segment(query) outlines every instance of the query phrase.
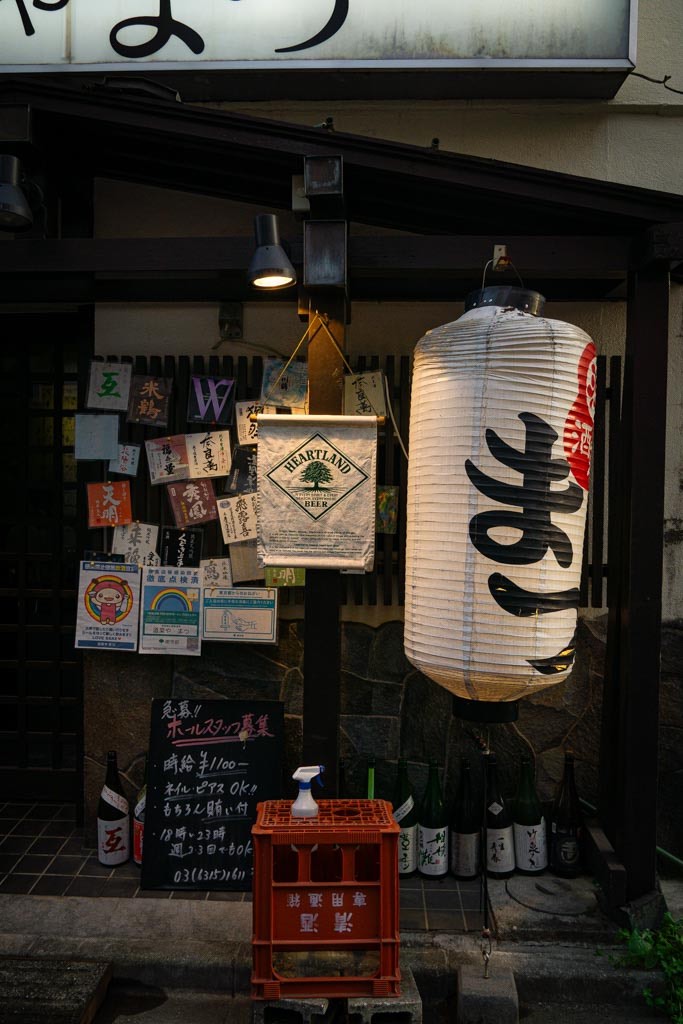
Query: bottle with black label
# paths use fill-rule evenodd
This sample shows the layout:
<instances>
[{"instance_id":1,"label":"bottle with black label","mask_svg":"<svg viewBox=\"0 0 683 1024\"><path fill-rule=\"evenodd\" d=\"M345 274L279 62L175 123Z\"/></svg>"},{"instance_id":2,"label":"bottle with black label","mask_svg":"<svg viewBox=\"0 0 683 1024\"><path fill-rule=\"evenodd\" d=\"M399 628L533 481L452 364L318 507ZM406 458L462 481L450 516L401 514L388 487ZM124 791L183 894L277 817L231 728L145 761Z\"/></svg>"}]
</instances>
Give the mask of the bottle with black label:
<instances>
[{"instance_id":1,"label":"bottle with black label","mask_svg":"<svg viewBox=\"0 0 683 1024\"><path fill-rule=\"evenodd\" d=\"M536 791L533 767L529 756L522 757L519 782L513 809L513 822L516 870L523 874L538 874L544 871L547 865L546 826L540 802Z\"/></svg>"},{"instance_id":2,"label":"bottle with black label","mask_svg":"<svg viewBox=\"0 0 683 1024\"><path fill-rule=\"evenodd\" d=\"M497 760L495 754L488 753L486 765L487 792L486 809L486 871L491 878L506 878L512 875L515 867L513 824L510 810L502 794L497 774Z\"/></svg>"},{"instance_id":3,"label":"bottle with black label","mask_svg":"<svg viewBox=\"0 0 683 1024\"><path fill-rule=\"evenodd\" d=\"M439 781L437 762L431 761L429 767L428 781L418 817L418 872L428 877L443 877L448 871L448 822Z\"/></svg>"},{"instance_id":4,"label":"bottle with black label","mask_svg":"<svg viewBox=\"0 0 683 1024\"><path fill-rule=\"evenodd\" d=\"M418 815L412 787L408 776L407 761L400 758L398 762L398 768L393 800L393 816L401 829L398 840L398 868L399 876L406 877L413 875L417 869L417 831Z\"/></svg>"},{"instance_id":5,"label":"bottle with black label","mask_svg":"<svg viewBox=\"0 0 683 1024\"><path fill-rule=\"evenodd\" d=\"M470 760L464 757L460 761L460 778L451 820L449 841L450 853L450 869L452 874L459 879L470 879L479 875L481 832L481 814L475 803L472 785Z\"/></svg>"},{"instance_id":6,"label":"bottle with black label","mask_svg":"<svg viewBox=\"0 0 683 1024\"><path fill-rule=\"evenodd\" d=\"M135 801L133 819L133 860L138 865L142 864L145 816L147 789L147 756L145 756L143 782Z\"/></svg>"},{"instance_id":7,"label":"bottle with black label","mask_svg":"<svg viewBox=\"0 0 683 1024\"><path fill-rule=\"evenodd\" d=\"M105 782L99 799L97 815L98 843L98 859L104 866L115 866L128 861L130 854L130 820L129 805L120 781L117 765L117 756L115 751L109 751L107 755L107 768Z\"/></svg>"},{"instance_id":8,"label":"bottle with black label","mask_svg":"<svg viewBox=\"0 0 683 1024\"><path fill-rule=\"evenodd\" d=\"M574 754L566 751L563 777L558 789L551 816L550 863L551 870L556 874L565 877L577 877L581 872L581 849L583 820L574 779Z\"/></svg>"}]
</instances>

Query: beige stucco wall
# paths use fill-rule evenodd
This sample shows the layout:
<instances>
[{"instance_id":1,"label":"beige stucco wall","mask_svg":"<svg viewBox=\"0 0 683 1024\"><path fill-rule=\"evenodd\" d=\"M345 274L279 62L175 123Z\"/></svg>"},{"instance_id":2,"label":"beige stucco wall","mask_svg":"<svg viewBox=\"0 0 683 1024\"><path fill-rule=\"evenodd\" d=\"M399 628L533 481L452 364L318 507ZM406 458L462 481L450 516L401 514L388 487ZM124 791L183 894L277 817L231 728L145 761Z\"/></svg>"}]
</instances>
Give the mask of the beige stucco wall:
<instances>
[{"instance_id":1,"label":"beige stucco wall","mask_svg":"<svg viewBox=\"0 0 683 1024\"><path fill-rule=\"evenodd\" d=\"M338 130L425 146L438 136L441 149L677 193L683 192L683 96L657 84L631 76L612 101L548 101L288 102L221 104L222 109L315 126L331 115ZM96 195L96 233L101 237L161 235L251 234L254 209L239 204L101 180ZM96 345L98 353L208 354L219 341L217 304L129 305L99 305L96 314ZM683 286L673 286L671 311L667 481L665 515L666 555L663 597L665 621L683 620L683 407ZM347 336L350 353L410 352L423 331L460 315L460 304L356 303ZM659 80L670 74L669 87L683 90L683 4L680 0L640 0L637 72ZM291 302L244 305L244 343L230 347L231 354L291 353L303 329ZM623 350L625 303L550 304L547 314L574 322L593 336L601 353L609 355ZM279 215L284 238L300 234L301 226L287 213ZM530 227L543 231L542 221Z\"/></svg>"}]
</instances>

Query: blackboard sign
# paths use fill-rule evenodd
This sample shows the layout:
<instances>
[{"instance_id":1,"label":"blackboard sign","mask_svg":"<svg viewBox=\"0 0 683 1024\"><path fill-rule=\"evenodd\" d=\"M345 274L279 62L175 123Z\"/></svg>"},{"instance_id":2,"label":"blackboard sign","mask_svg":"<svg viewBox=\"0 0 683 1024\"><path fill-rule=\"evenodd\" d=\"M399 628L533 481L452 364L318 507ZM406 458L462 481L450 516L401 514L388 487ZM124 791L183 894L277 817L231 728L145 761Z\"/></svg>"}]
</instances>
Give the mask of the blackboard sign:
<instances>
[{"instance_id":1,"label":"blackboard sign","mask_svg":"<svg viewBox=\"0 0 683 1024\"><path fill-rule=\"evenodd\" d=\"M274 701L167 699L152 700L146 810L141 885L142 889L251 890L253 874L251 828L255 820L257 802L280 797L284 718L284 704Z\"/></svg>"}]
</instances>

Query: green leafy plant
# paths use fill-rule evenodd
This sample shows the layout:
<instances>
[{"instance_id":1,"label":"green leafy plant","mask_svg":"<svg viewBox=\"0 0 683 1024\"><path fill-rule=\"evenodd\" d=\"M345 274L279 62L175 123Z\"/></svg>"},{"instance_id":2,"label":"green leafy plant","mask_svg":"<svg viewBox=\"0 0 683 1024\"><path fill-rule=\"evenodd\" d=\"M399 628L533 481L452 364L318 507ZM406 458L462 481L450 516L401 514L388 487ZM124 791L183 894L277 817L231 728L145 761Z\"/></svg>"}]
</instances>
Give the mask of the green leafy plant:
<instances>
[{"instance_id":1,"label":"green leafy plant","mask_svg":"<svg viewBox=\"0 0 683 1024\"><path fill-rule=\"evenodd\" d=\"M670 913L665 913L661 928L656 931L635 929L631 930L622 929L618 934L618 938L626 943L626 951L612 960L616 966L635 967L649 969L661 969L664 979L663 993L656 993L649 987L643 990L643 994L647 1004L668 1014L673 1024L683 1024L683 919L675 921Z\"/></svg>"}]
</instances>

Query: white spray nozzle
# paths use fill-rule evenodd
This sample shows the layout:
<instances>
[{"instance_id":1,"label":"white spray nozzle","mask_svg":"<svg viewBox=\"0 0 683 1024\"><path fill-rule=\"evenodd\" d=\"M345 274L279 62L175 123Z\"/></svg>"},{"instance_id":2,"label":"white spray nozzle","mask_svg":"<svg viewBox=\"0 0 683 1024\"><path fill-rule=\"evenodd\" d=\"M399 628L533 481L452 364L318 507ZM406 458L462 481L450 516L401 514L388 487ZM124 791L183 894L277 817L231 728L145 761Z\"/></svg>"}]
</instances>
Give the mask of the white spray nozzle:
<instances>
[{"instance_id":1,"label":"white spray nozzle","mask_svg":"<svg viewBox=\"0 0 683 1024\"><path fill-rule=\"evenodd\" d=\"M291 808L292 815L296 817L315 817L318 813L318 806L311 793L311 782L316 777L322 787L322 782L319 776L325 770L322 765L300 766L294 773L292 777L299 782L299 793Z\"/></svg>"},{"instance_id":2,"label":"white spray nozzle","mask_svg":"<svg viewBox=\"0 0 683 1024\"><path fill-rule=\"evenodd\" d=\"M324 766L320 765L312 765L308 766L301 766L294 772L292 778L302 783L306 783L310 786L312 780L320 775L324 772ZM322 780L318 778L318 782L322 787Z\"/></svg>"}]
</instances>

